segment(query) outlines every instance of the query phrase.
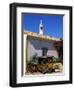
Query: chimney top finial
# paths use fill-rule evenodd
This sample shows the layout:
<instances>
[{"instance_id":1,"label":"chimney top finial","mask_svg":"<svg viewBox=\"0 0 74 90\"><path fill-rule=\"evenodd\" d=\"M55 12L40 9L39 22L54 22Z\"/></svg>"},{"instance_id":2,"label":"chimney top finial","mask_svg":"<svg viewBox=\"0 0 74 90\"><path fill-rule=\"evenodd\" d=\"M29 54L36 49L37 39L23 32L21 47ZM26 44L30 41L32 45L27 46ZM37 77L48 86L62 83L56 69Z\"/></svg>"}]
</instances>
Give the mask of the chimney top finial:
<instances>
[{"instance_id":1,"label":"chimney top finial","mask_svg":"<svg viewBox=\"0 0 74 90\"><path fill-rule=\"evenodd\" d=\"M42 24L42 18L40 21L40 24Z\"/></svg>"}]
</instances>

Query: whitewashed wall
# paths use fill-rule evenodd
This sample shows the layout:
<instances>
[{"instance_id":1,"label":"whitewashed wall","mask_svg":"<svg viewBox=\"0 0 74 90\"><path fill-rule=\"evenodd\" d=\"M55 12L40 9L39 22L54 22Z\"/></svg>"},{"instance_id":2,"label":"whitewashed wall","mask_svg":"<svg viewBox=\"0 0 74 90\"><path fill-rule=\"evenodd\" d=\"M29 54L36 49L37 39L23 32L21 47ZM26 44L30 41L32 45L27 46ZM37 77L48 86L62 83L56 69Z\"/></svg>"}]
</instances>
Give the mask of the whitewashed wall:
<instances>
[{"instance_id":1,"label":"whitewashed wall","mask_svg":"<svg viewBox=\"0 0 74 90\"><path fill-rule=\"evenodd\" d=\"M33 56L36 52L38 56L42 56L42 48L47 48L48 50L47 55L50 56L58 57L58 54L55 47L54 46L54 41L42 41L38 39L39 40L35 39L34 39L30 37L28 39L28 59L29 61L31 56Z\"/></svg>"}]
</instances>

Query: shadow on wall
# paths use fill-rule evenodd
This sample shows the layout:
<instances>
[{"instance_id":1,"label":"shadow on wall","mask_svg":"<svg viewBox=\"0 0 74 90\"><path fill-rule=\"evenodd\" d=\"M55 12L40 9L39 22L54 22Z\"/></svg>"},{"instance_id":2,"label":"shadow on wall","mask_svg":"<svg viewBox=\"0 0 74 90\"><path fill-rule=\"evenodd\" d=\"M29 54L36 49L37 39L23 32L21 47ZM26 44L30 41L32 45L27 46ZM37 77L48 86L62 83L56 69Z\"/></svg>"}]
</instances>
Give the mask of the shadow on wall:
<instances>
[{"instance_id":1,"label":"shadow on wall","mask_svg":"<svg viewBox=\"0 0 74 90\"><path fill-rule=\"evenodd\" d=\"M42 41L44 40L34 39L30 37L28 37L28 42L32 45L33 45L34 48L38 50L39 50L43 48L47 48L49 50L56 50L56 48L54 46L54 41L44 41L46 40Z\"/></svg>"}]
</instances>

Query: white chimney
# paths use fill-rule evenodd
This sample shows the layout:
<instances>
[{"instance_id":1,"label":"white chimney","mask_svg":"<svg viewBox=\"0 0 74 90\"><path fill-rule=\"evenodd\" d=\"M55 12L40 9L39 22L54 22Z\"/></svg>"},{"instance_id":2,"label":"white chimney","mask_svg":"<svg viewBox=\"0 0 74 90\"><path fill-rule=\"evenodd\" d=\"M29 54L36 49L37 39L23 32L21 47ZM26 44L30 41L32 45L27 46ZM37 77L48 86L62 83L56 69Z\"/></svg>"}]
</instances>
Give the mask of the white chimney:
<instances>
[{"instance_id":1,"label":"white chimney","mask_svg":"<svg viewBox=\"0 0 74 90\"><path fill-rule=\"evenodd\" d=\"M44 34L43 31L44 33L44 29L43 25L42 20L40 20L39 29L39 34L43 35Z\"/></svg>"}]
</instances>

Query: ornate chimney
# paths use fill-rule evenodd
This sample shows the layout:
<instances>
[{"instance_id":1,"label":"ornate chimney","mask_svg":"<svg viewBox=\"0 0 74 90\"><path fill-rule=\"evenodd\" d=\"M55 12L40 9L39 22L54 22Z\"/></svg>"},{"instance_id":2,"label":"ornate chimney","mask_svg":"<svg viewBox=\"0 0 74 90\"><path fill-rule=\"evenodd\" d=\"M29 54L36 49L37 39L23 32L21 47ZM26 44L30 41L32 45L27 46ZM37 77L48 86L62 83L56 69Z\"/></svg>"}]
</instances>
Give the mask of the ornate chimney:
<instances>
[{"instance_id":1,"label":"ornate chimney","mask_svg":"<svg viewBox=\"0 0 74 90\"><path fill-rule=\"evenodd\" d=\"M40 20L39 29L39 34L43 35L44 33L44 29L43 25L42 20Z\"/></svg>"}]
</instances>

